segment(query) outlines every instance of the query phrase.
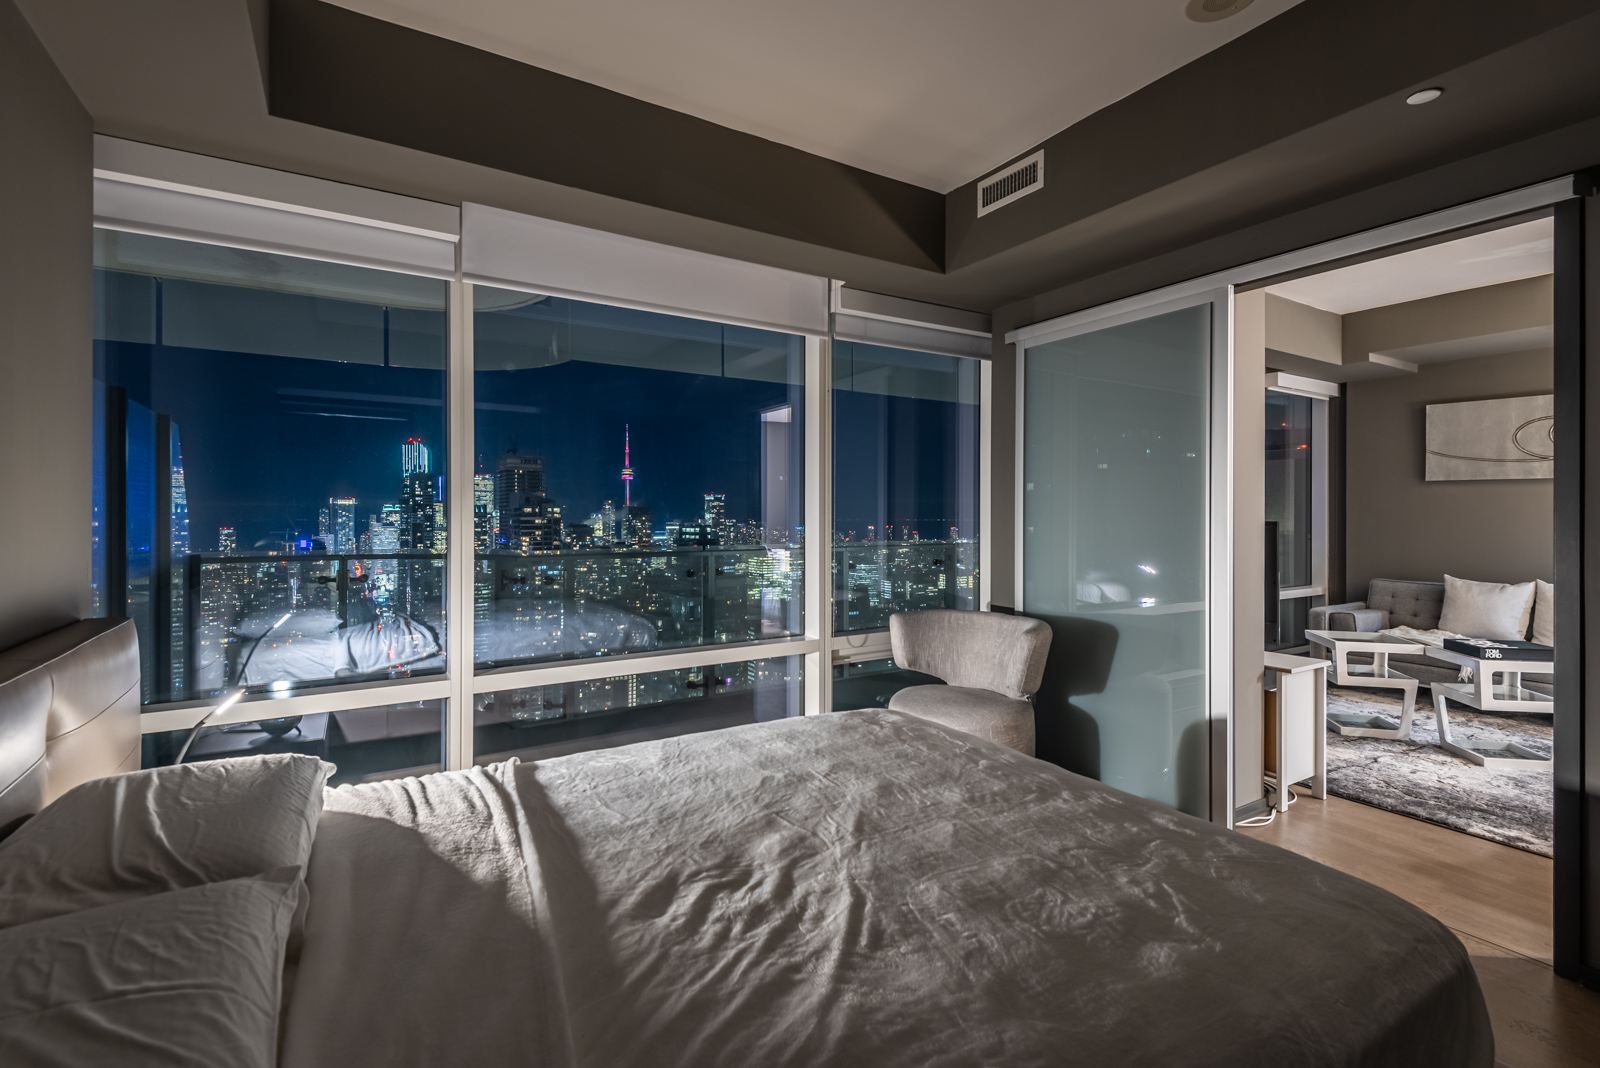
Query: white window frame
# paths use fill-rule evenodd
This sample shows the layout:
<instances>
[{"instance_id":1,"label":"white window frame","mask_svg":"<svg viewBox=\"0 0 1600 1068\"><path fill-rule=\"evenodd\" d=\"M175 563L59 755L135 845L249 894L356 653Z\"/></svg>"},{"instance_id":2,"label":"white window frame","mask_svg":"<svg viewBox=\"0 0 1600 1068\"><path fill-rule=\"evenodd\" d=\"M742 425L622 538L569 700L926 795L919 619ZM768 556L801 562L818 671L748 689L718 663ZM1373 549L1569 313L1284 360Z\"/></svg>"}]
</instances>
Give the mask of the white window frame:
<instances>
[{"instance_id":1,"label":"white window frame","mask_svg":"<svg viewBox=\"0 0 1600 1068\"><path fill-rule=\"evenodd\" d=\"M581 299L802 334L805 346L805 632L800 636L479 670L473 657L474 474L473 283L466 274L457 208L104 137L96 138L97 226L449 279L446 386L448 514L445 673L414 678L310 686L280 694L251 694L209 720L216 725L251 721L271 717L306 715L442 699L441 763L448 770L474 764L474 698L495 691L794 656L805 658L804 713L827 711L832 689L826 642L831 630L831 345L827 333L829 281L543 220L530 220L535 232L558 234L567 252L588 233L593 253L583 263L579 284L548 286ZM216 698L149 705L140 711L143 734L190 729L218 704ZM689 269L713 289L683 307L682 270L655 292L639 259L658 270ZM625 256L615 294L594 291L607 257ZM293 241L267 239L266 234L292 234ZM529 289L521 279L494 282ZM502 243L494 252L505 263L508 251Z\"/></svg>"},{"instance_id":2,"label":"white window frame","mask_svg":"<svg viewBox=\"0 0 1600 1068\"><path fill-rule=\"evenodd\" d=\"M991 321L988 315L854 289L836 280L831 287L831 336L840 340L972 360L979 363L978 551L975 598L980 611L990 604L992 527L991 442L993 422ZM892 654L888 629L838 633L833 631L832 574L832 374L831 357L825 363L828 386L828 444L827 491L829 510L827 526L828 586L827 619L820 636L827 643L828 684L823 698L824 710L832 710L832 671L835 667L890 658Z\"/></svg>"},{"instance_id":3,"label":"white window frame","mask_svg":"<svg viewBox=\"0 0 1600 1068\"><path fill-rule=\"evenodd\" d=\"M1327 596L1329 559L1329 399L1337 394L1337 384L1315 382L1322 390L1298 387L1295 383L1304 379L1278 373L1267 374L1266 392L1308 397L1312 401L1310 515L1312 581L1307 586L1279 587L1279 602ZM1275 651L1282 653L1297 653L1310 647L1303 645ZM1332 395L1325 391L1328 385L1336 391Z\"/></svg>"}]
</instances>

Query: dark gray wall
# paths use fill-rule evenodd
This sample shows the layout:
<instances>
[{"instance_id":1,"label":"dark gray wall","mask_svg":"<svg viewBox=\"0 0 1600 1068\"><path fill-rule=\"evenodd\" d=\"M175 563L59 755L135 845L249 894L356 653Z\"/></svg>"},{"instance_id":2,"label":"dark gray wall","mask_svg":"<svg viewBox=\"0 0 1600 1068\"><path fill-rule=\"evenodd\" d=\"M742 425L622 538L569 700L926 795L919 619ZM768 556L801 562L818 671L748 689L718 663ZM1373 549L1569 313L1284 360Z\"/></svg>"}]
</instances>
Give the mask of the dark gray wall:
<instances>
[{"instance_id":1,"label":"dark gray wall","mask_svg":"<svg viewBox=\"0 0 1600 1068\"><path fill-rule=\"evenodd\" d=\"M0 543L0 650L87 615L90 553L92 129L89 116L11 1L0 0L0 194L6 239L0 243L0 501L5 521Z\"/></svg>"},{"instance_id":2,"label":"dark gray wall","mask_svg":"<svg viewBox=\"0 0 1600 1068\"><path fill-rule=\"evenodd\" d=\"M1480 581L1511 582L1553 578L1553 480L1533 479L1427 482L1424 477L1425 408L1426 404L1542 394L1553 392L1553 354L1545 350L1424 365L1417 374L1355 382L1347 386L1346 430L1346 600L1364 599L1369 580L1376 577L1438 581L1444 573Z\"/></svg>"}]
</instances>

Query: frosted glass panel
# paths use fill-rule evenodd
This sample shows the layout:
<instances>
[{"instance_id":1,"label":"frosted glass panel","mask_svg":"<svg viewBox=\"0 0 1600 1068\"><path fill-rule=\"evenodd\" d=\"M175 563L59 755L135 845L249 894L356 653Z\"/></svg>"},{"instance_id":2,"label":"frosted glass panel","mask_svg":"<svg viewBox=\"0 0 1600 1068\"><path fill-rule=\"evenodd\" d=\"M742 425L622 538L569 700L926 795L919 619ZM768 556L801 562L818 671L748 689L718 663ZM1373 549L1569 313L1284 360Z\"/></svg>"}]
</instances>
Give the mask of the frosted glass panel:
<instances>
[{"instance_id":1,"label":"frosted glass panel","mask_svg":"<svg viewBox=\"0 0 1600 1068\"><path fill-rule=\"evenodd\" d=\"M1211 308L1206 304L1026 349L1024 492L1024 603L1027 614L1049 621L1054 631L1049 667L1037 704L1041 756L1119 788L1203 816L1207 815L1206 631L1207 449Z\"/></svg>"}]
</instances>

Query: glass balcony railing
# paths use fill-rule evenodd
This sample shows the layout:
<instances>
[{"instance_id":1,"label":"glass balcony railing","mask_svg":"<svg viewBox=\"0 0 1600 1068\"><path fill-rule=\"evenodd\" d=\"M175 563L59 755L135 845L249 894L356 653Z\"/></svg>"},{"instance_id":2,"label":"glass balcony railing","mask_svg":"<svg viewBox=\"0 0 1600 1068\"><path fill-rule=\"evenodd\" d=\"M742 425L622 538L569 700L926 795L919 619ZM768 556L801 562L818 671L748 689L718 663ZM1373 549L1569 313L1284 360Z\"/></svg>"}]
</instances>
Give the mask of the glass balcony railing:
<instances>
[{"instance_id":1,"label":"glass balcony railing","mask_svg":"<svg viewBox=\"0 0 1600 1068\"><path fill-rule=\"evenodd\" d=\"M239 685L251 690L287 689L309 683L406 676L444 670L444 557L427 554L386 554L250 556L201 553L189 556L182 574L181 599L186 640L168 643L173 663L160 665L164 677L188 682L173 686L173 697L211 695Z\"/></svg>"},{"instance_id":2,"label":"glass balcony railing","mask_svg":"<svg viewBox=\"0 0 1600 1068\"><path fill-rule=\"evenodd\" d=\"M296 689L317 683L411 676L444 670L446 581L445 557L429 554L226 555L200 552L175 569L170 640L154 644L163 700L203 697L241 686L252 691ZM730 644L804 634L803 551L798 547L736 546L478 555L475 563L473 597L474 661L483 668L655 650ZM977 608L975 541L838 544L833 551L835 626L839 632L883 629L894 611Z\"/></svg>"},{"instance_id":3,"label":"glass balcony railing","mask_svg":"<svg viewBox=\"0 0 1600 1068\"><path fill-rule=\"evenodd\" d=\"M527 555L492 553L477 557L474 593L474 656L480 666L494 666L778 638L803 633L803 552L797 547L751 547L560 551Z\"/></svg>"},{"instance_id":4,"label":"glass balcony railing","mask_svg":"<svg viewBox=\"0 0 1600 1068\"><path fill-rule=\"evenodd\" d=\"M891 613L936 609L976 610L978 604L976 540L934 542L877 542L835 545L833 565L834 589L834 625L836 633L886 629Z\"/></svg>"}]
</instances>

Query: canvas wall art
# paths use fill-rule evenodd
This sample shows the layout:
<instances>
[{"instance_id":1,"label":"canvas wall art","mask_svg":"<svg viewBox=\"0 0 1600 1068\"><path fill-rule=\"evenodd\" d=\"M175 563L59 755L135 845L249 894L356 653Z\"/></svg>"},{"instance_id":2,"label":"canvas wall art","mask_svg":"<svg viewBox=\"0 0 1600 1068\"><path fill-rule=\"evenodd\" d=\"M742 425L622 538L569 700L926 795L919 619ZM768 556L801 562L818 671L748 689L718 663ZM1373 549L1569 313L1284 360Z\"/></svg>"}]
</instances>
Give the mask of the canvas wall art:
<instances>
[{"instance_id":1,"label":"canvas wall art","mask_svg":"<svg viewBox=\"0 0 1600 1068\"><path fill-rule=\"evenodd\" d=\"M1553 394L1536 396L1428 405L1426 409L1426 480L1542 479L1554 478L1554 419Z\"/></svg>"}]
</instances>

